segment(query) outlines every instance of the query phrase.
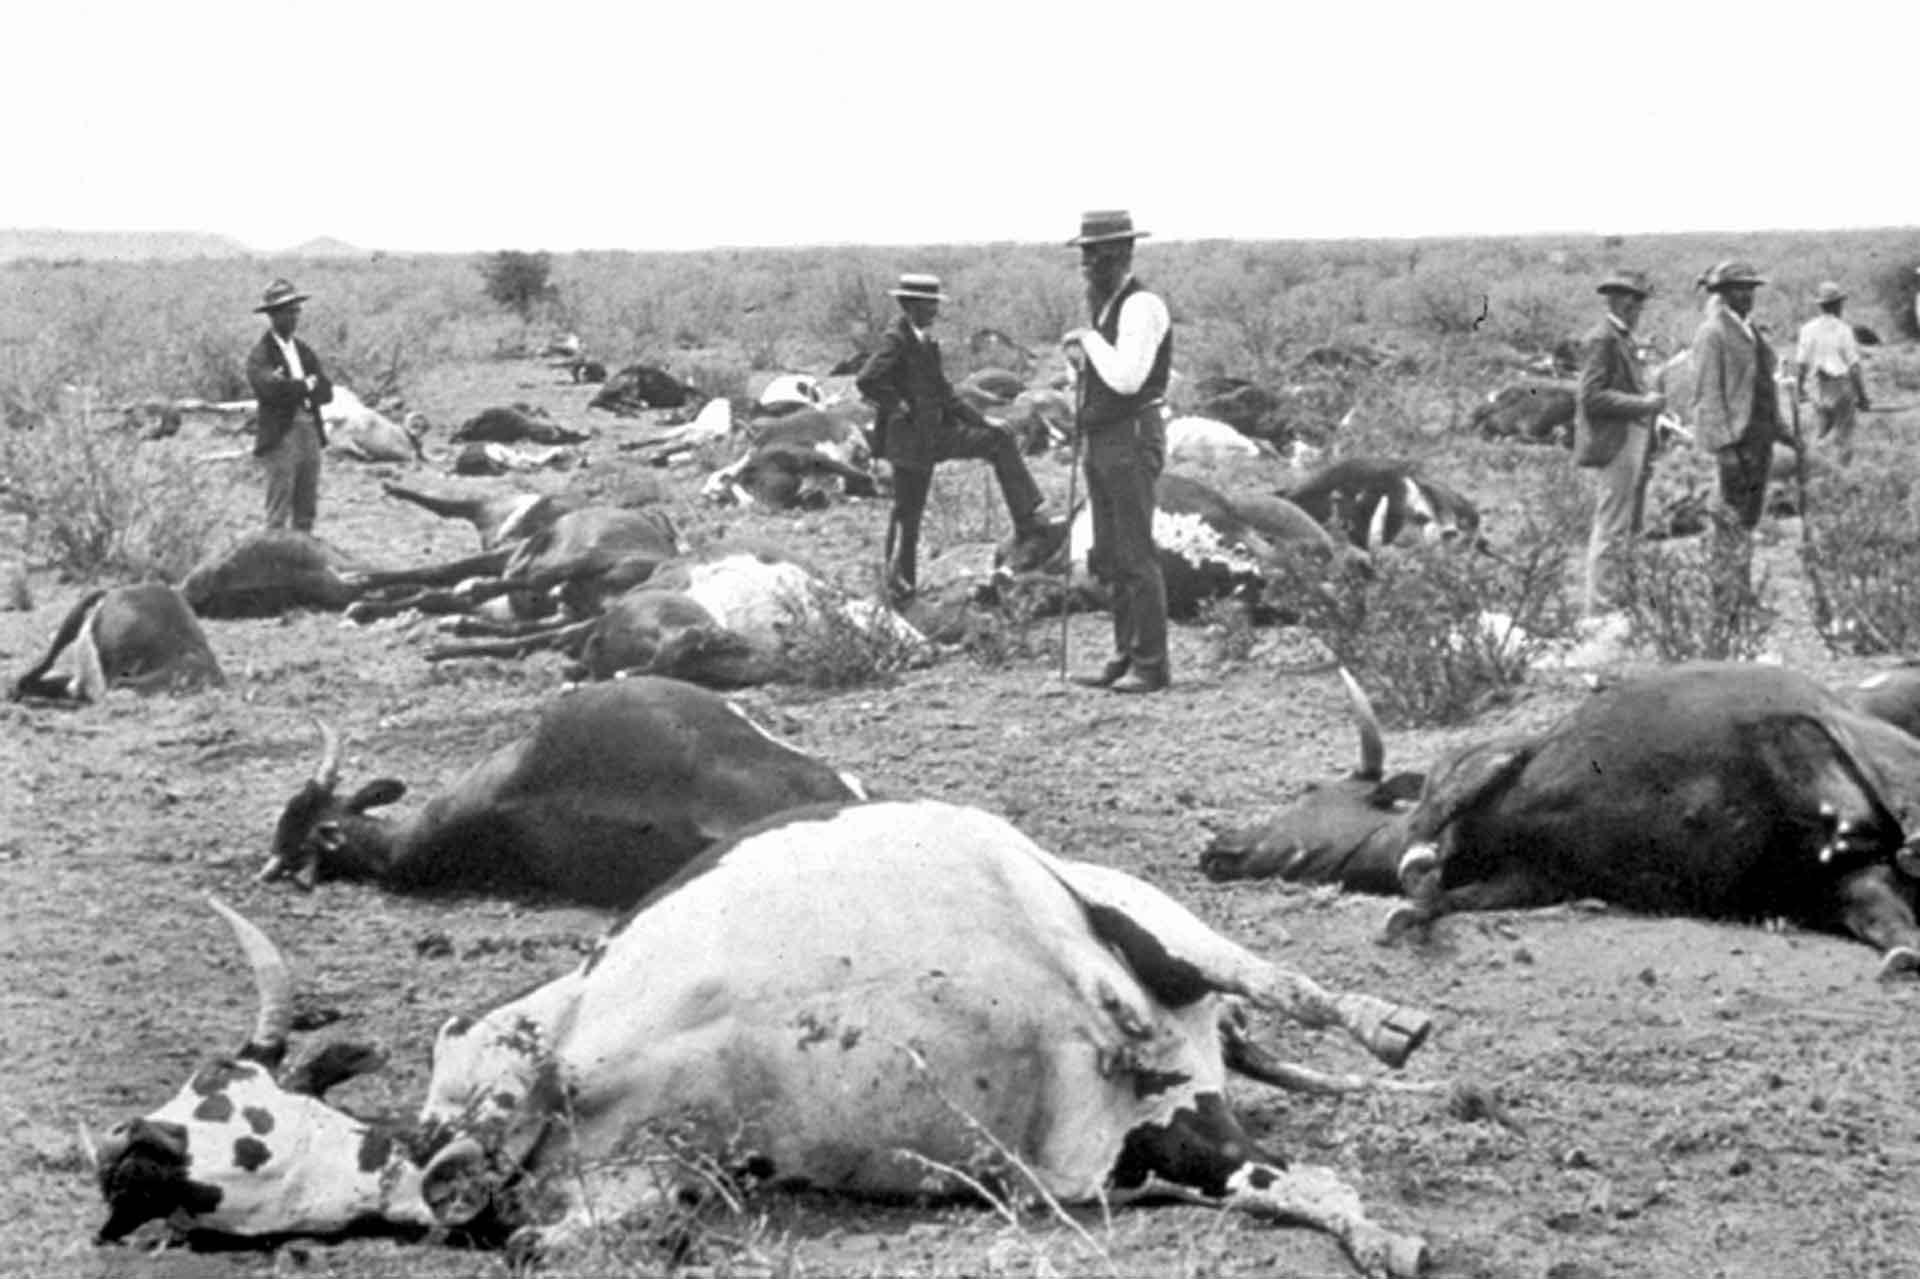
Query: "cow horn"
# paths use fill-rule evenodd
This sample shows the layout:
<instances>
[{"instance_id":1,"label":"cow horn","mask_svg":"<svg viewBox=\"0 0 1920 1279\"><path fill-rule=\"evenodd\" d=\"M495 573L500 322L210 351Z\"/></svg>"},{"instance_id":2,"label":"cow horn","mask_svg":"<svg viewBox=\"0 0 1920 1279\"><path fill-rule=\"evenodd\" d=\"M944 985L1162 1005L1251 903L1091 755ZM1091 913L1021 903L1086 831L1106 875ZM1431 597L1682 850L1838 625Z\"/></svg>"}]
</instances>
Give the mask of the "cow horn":
<instances>
[{"instance_id":1,"label":"cow horn","mask_svg":"<svg viewBox=\"0 0 1920 1279\"><path fill-rule=\"evenodd\" d=\"M208 897L209 905L227 921L252 969L260 1003L258 1018L248 1046L266 1059L285 1050L290 1033L292 1020L292 984L289 969L281 953L265 933L217 898Z\"/></svg>"},{"instance_id":2,"label":"cow horn","mask_svg":"<svg viewBox=\"0 0 1920 1279\"><path fill-rule=\"evenodd\" d=\"M313 777L315 784L331 791L339 782L340 762L340 740L338 734L325 722L315 716L314 723L322 738L322 755Z\"/></svg>"},{"instance_id":3,"label":"cow horn","mask_svg":"<svg viewBox=\"0 0 1920 1279\"><path fill-rule=\"evenodd\" d=\"M76 1136L80 1150L90 1169L97 1177L102 1166L102 1150L100 1144L96 1142L84 1118L76 1118Z\"/></svg>"},{"instance_id":4,"label":"cow horn","mask_svg":"<svg viewBox=\"0 0 1920 1279\"><path fill-rule=\"evenodd\" d=\"M1384 776L1384 744L1376 715L1369 699L1357 681L1343 665L1339 671L1357 722L1360 739L1360 765L1355 777L1361 780L1378 781Z\"/></svg>"}]
</instances>

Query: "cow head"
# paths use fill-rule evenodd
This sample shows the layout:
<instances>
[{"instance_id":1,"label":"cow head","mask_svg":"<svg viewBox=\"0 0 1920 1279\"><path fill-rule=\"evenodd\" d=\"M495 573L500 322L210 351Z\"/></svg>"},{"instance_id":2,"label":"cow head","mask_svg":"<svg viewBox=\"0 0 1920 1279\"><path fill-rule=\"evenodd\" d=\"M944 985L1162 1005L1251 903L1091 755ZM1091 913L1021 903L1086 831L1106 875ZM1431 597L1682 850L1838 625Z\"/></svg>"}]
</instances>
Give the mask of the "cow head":
<instances>
[{"instance_id":1,"label":"cow head","mask_svg":"<svg viewBox=\"0 0 1920 1279\"><path fill-rule=\"evenodd\" d=\"M1419 773L1384 774L1384 743L1370 700L1344 667L1340 672L1358 726L1360 742L1359 767L1342 779L1310 785L1304 797L1292 808L1262 824L1217 834L1201 857L1201 870L1214 880L1278 877L1297 882L1335 883L1364 891L1397 892L1398 861L1407 844L1407 815L1425 780Z\"/></svg>"},{"instance_id":2,"label":"cow head","mask_svg":"<svg viewBox=\"0 0 1920 1279\"><path fill-rule=\"evenodd\" d=\"M261 1003L255 1029L240 1053L209 1062L161 1109L116 1126L88 1152L110 1211L96 1241L115 1242L149 1219L165 1219L187 1233L255 1238L292 1234L337 1234L357 1227L422 1228L435 1223L421 1195L421 1174L405 1137L332 1108L320 1098L326 1086L385 1060L377 1051L323 1052L328 1064L295 1071L284 1086L275 1074L286 1053L292 1013L291 980L285 961L264 933L222 903L210 904L228 922L252 968Z\"/></svg>"},{"instance_id":3,"label":"cow head","mask_svg":"<svg viewBox=\"0 0 1920 1279\"><path fill-rule=\"evenodd\" d=\"M303 888L311 888L319 879L377 879L391 862L395 837L391 823L367 815L367 810L394 802L406 793L404 783L392 778L374 779L344 799L338 796L340 741L333 729L316 721L323 742L321 758L311 778L290 798L277 824L269 860L257 878L263 883L287 877Z\"/></svg>"}]
</instances>

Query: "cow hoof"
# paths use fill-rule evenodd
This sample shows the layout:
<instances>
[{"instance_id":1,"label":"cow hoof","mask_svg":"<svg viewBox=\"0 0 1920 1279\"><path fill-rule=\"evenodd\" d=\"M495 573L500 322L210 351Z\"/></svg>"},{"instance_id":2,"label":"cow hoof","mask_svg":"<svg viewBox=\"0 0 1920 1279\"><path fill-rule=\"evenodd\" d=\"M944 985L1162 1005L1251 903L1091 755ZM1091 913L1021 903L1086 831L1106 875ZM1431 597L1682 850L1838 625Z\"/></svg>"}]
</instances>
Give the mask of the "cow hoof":
<instances>
[{"instance_id":1,"label":"cow hoof","mask_svg":"<svg viewBox=\"0 0 1920 1279\"><path fill-rule=\"evenodd\" d=\"M1905 946L1897 946L1889 950L1883 958L1879 973L1880 980L1896 979L1910 975L1920 975L1920 950Z\"/></svg>"},{"instance_id":2,"label":"cow hoof","mask_svg":"<svg viewBox=\"0 0 1920 1279\"><path fill-rule=\"evenodd\" d=\"M1429 1015L1416 1009L1397 1007L1375 1028L1367 1046L1377 1060L1391 1068L1398 1069L1423 1045L1432 1032L1433 1022Z\"/></svg>"},{"instance_id":3,"label":"cow hoof","mask_svg":"<svg viewBox=\"0 0 1920 1279\"><path fill-rule=\"evenodd\" d=\"M1393 908L1384 921L1378 941L1383 945L1396 945L1412 933L1423 933L1431 921L1430 913L1417 905L1403 904Z\"/></svg>"}]
</instances>

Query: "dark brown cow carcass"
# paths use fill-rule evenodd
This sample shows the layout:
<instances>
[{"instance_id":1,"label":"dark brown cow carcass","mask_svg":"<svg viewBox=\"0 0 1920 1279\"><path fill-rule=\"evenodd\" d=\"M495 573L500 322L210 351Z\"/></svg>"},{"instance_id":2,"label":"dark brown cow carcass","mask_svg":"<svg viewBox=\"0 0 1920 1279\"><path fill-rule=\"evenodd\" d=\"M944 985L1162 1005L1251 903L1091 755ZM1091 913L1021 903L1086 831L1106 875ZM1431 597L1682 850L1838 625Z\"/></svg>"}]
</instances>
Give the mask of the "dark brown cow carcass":
<instances>
[{"instance_id":1,"label":"dark brown cow carcass","mask_svg":"<svg viewBox=\"0 0 1920 1279\"><path fill-rule=\"evenodd\" d=\"M398 891L481 890L510 895L546 895L599 906L628 907L671 876L708 845L793 806L863 797L858 781L775 739L718 694L675 680L639 677L572 690L546 705L530 733L489 756L409 819L396 822L369 815L405 794L403 782L381 777L344 796L338 790L340 751L337 735L323 729L323 753L313 776L287 801L261 879L372 881Z\"/></svg>"},{"instance_id":2,"label":"dark brown cow carcass","mask_svg":"<svg viewBox=\"0 0 1920 1279\"><path fill-rule=\"evenodd\" d=\"M1630 910L1734 919L1786 919L1810 929L1854 935L1882 950L1888 970L1920 969L1920 928L1914 916L1920 860L1909 847L1904 814L1920 814L1920 741L1796 672L1748 664L1689 664L1639 676L1597 693L1546 732L1476 744L1442 758L1425 778L1417 805L1403 806L1408 784L1383 780L1379 747L1368 746L1352 783L1312 793L1295 809L1256 829L1217 838L1201 863L1214 879L1273 874L1379 891L1388 873L1412 900L1390 920L1390 932L1458 910L1522 908L1593 896Z\"/></svg>"},{"instance_id":3,"label":"dark brown cow carcass","mask_svg":"<svg viewBox=\"0 0 1920 1279\"><path fill-rule=\"evenodd\" d=\"M97 701L111 688L130 688L140 692L183 691L225 684L224 675L185 597L164 583L147 583L92 591L74 604L59 626L44 656L11 684L12 700L39 698L78 702ZM65 670L54 669L66 655Z\"/></svg>"}]
</instances>

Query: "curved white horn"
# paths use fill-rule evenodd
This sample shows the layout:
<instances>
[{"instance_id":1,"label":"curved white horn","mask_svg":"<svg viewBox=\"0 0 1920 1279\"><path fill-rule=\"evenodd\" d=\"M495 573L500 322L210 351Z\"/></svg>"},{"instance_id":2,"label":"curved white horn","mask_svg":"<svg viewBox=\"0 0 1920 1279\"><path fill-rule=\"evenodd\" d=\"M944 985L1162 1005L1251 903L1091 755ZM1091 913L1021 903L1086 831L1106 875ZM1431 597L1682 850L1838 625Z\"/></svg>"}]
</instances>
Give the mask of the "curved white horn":
<instances>
[{"instance_id":1,"label":"curved white horn","mask_svg":"<svg viewBox=\"0 0 1920 1279\"><path fill-rule=\"evenodd\" d=\"M84 1118L76 1118L76 1134L79 1147L91 1171L97 1176L102 1168L101 1147L95 1140Z\"/></svg>"},{"instance_id":2,"label":"curved white horn","mask_svg":"<svg viewBox=\"0 0 1920 1279\"><path fill-rule=\"evenodd\" d=\"M259 1013L248 1046L264 1054L270 1055L284 1050L288 1041L292 1019L292 982L288 967L282 955L265 933L217 898L208 897L209 905L227 921L251 967L260 1001Z\"/></svg>"},{"instance_id":3,"label":"curved white horn","mask_svg":"<svg viewBox=\"0 0 1920 1279\"><path fill-rule=\"evenodd\" d=\"M1357 723L1360 737L1360 764L1355 776L1363 780L1380 780L1384 775L1384 744L1376 715L1369 699L1357 681L1343 665L1339 670Z\"/></svg>"},{"instance_id":4,"label":"curved white horn","mask_svg":"<svg viewBox=\"0 0 1920 1279\"><path fill-rule=\"evenodd\" d=\"M325 722L315 716L314 723L322 738L322 755L313 777L315 783L325 789L332 790L338 784L340 765L340 740L338 734Z\"/></svg>"}]
</instances>

